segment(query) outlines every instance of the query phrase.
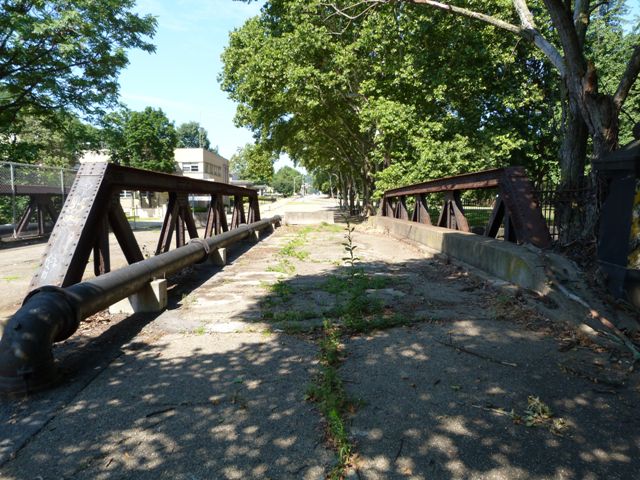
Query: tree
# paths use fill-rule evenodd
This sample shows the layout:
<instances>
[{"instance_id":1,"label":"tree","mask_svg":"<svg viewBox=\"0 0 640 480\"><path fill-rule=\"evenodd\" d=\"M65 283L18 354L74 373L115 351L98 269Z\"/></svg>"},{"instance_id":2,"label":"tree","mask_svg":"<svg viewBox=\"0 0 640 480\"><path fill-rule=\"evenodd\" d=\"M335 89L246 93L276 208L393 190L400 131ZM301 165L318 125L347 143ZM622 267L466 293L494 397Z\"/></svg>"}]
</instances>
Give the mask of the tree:
<instances>
[{"instance_id":1,"label":"tree","mask_svg":"<svg viewBox=\"0 0 640 480\"><path fill-rule=\"evenodd\" d=\"M210 148L210 143L207 132L198 122L191 121L182 124L177 128L178 148L203 148L209 150Z\"/></svg>"},{"instance_id":2,"label":"tree","mask_svg":"<svg viewBox=\"0 0 640 480\"><path fill-rule=\"evenodd\" d=\"M139 112L124 110L108 115L105 119L105 124L103 135L112 161L122 165L145 169L171 173L175 171L174 150L177 144L177 135L173 124L166 116L162 110L148 107L143 111Z\"/></svg>"},{"instance_id":3,"label":"tree","mask_svg":"<svg viewBox=\"0 0 640 480\"><path fill-rule=\"evenodd\" d=\"M320 1L274 0L267 3L261 16L252 19L230 36L230 42L223 55L224 69L220 79L223 87L238 104L236 122L251 129L262 148L283 152L310 171L325 171L336 175L339 188L352 205L358 195L370 213L375 180L384 187L392 177L402 182L400 175L383 177L385 169L394 168L420 180L485 168L525 162L539 176L555 146L553 122L542 112L553 111L558 99L550 87L553 75L524 42L513 47L511 39L489 27L478 29L454 29L456 19L445 14L433 15L421 8L392 2L354 20L336 15L330 6ZM465 154L449 156L439 154L439 150ZM452 58L450 51L462 52ZM467 145L460 153L455 149Z\"/></svg>"},{"instance_id":4,"label":"tree","mask_svg":"<svg viewBox=\"0 0 640 480\"><path fill-rule=\"evenodd\" d=\"M55 113L54 117L50 115L42 116L23 111L15 120L10 133L0 133L0 159L22 163L33 163L69 167L75 165L85 150L98 150L100 146L99 130L91 125L82 122L77 116L64 111Z\"/></svg>"},{"instance_id":5,"label":"tree","mask_svg":"<svg viewBox=\"0 0 640 480\"><path fill-rule=\"evenodd\" d=\"M285 196L289 196L299 191L304 180L304 175L294 168L288 166L284 166L277 171L273 177L272 185L275 191L280 193Z\"/></svg>"},{"instance_id":6,"label":"tree","mask_svg":"<svg viewBox=\"0 0 640 480\"><path fill-rule=\"evenodd\" d=\"M589 53L589 28L593 15L624 8L624 0L611 0L597 3L590 0L542 0L542 5L535 0L511 0L512 10L500 4L495 13L485 13L434 0L403 0L402 3L428 7L482 22L515 35L535 46L555 69L560 79L558 91L562 92L565 99L563 117L563 136L560 159L562 185L564 189L572 190L580 187L585 170L588 136L591 141L594 159L599 159L619 146L620 124L620 114L640 71L640 43L637 36L620 46L626 49L621 55L625 64L620 73L607 90L603 89L602 76L599 67ZM586 207L578 218L574 217L564 238L566 242L585 235L590 239L594 234L598 206L595 199L591 198L579 203ZM397 0L363 0L356 3L350 1L333 4L334 11L349 22L387 4L397 4ZM536 6L537 21L533 15L529 5ZM573 210L568 208L564 215L571 215Z\"/></svg>"},{"instance_id":7,"label":"tree","mask_svg":"<svg viewBox=\"0 0 640 480\"><path fill-rule=\"evenodd\" d=\"M156 20L150 15L142 16L133 12L134 0L42 0L36 1L14 0L0 0L0 129L7 128L16 119L19 112L28 107L32 113L46 114L63 109L73 109L84 114L100 113L100 106L114 105L118 94L118 74L128 63L127 50L138 48L151 53L156 48L147 40L155 34Z\"/></svg>"},{"instance_id":8,"label":"tree","mask_svg":"<svg viewBox=\"0 0 640 480\"><path fill-rule=\"evenodd\" d=\"M233 173L238 175L241 180L248 180L261 184L270 184L274 174L273 166L275 159L272 153L254 144L247 144L241 148L230 158L231 170Z\"/></svg>"},{"instance_id":9,"label":"tree","mask_svg":"<svg viewBox=\"0 0 640 480\"><path fill-rule=\"evenodd\" d=\"M234 178L240 180L247 179L248 165L248 160L246 156L238 154L243 150L240 147L235 154L231 156L230 161L230 172Z\"/></svg>"}]
</instances>

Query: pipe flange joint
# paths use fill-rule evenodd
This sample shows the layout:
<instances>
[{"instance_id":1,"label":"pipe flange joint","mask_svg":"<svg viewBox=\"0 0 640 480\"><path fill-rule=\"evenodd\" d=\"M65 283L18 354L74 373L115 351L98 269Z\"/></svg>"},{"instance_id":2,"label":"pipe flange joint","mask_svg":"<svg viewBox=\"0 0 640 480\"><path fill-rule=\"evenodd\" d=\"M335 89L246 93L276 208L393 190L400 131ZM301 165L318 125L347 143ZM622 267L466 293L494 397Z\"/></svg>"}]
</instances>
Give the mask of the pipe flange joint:
<instances>
[{"instance_id":1,"label":"pipe flange joint","mask_svg":"<svg viewBox=\"0 0 640 480\"><path fill-rule=\"evenodd\" d=\"M209 256L210 252L210 247L208 243L205 239L199 238L194 238L189 241L189 244L197 244L201 245L204 249L205 251L205 255L202 260L201 260L195 263L202 263L206 261Z\"/></svg>"},{"instance_id":2,"label":"pipe flange joint","mask_svg":"<svg viewBox=\"0 0 640 480\"><path fill-rule=\"evenodd\" d=\"M23 307L36 296L40 294L51 294L59 296L63 299L63 303L59 305L65 310L70 314L63 317L69 321L64 322L61 329L54 341L61 341L71 336L77 329L82 319L79 316L78 310L74 298L65 288L52 285L45 285L29 292L24 299L21 306Z\"/></svg>"}]
</instances>

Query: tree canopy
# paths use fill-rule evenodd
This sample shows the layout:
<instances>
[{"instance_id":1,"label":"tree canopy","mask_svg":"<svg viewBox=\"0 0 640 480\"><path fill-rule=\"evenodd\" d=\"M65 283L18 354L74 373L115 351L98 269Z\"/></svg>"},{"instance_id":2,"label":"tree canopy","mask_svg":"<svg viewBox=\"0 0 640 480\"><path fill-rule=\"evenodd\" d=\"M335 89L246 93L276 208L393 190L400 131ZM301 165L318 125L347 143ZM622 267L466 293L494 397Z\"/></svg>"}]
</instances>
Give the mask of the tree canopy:
<instances>
[{"instance_id":1,"label":"tree canopy","mask_svg":"<svg viewBox=\"0 0 640 480\"><path fill-rule=\"evenodd\" d=\"M100 107L114 104L118 94L118 73L128 64L127 49L137 49L152 52L155 48L148 40L155 34L156 20L150 15L141 16L133 11L135 4L134 0L42 0L38 1L0 0L0 130L9 127L21 110L28 108L33 112L48 113L65 109L90 114L100 113Z\"/></svg>"},{"instance_id":2,"label":"tree canopy","mask_svg":"<svg viewBox=\"0 0 640 480\"><path fill-rule=\"evenodd\" d=\"M274 174L274 170L273 166L275 159L274 155L269 151L254 144L247 144L237 150L230 160L230 165L232 173L242 180L249 180L261 184L267 184L271 182Z\"/></svg>"},{"instance_id":3,"label":"tree canopy","mask_svg":"<svg viewBox=\"0 0 640 480\"><path fill-rule=\"evenodd\" d=\"M0 159L22 163L35 163L68 167L74 166L85 150L98 150L100 146L100 133L98 129L81 121L77 116L65 111L57 112L53 117L49 115L43 116L26 112L21 113L14 121L13 131L20 133L8 133L0 134Z\"/></svg>"},{"instance_id":4,"label":"tree canopy","mask_svg":"<svg viewBox=\"0 0 640 480\"><path fill-rule=\"evenodd\" d=\"M141 112L122 110L111 114L105 117L105 125L103 131L103 137L113 162L126 166L171 173L175 171L174 153L177 143L177 134L174 126L161 109L147 108Z\"/></svg>"},{"instance_id":5,"label":"tree canopy","mask_svg":"<svg viewBox=\"0 0 640 480\"><path fill-rule=\"evenodd\" d=\"M299 191L304 181L304 175L297 170L289 166L285 166L281 168L273 175L272 186L276 192L283 194L285 196L289 196Z\"/></svg>"},{"instance_id":6,"label":"tree canopy","mask_svg":"<svg viewBox=\"0 0 640 480\"><path fill-rule=\"evenodd\" d=\"M178 140L177 144L178 148L203 148L209 150L210 148L210 142L207 131L197 122L192 121L181 124L176 131Z\"/></svg>"},{"instance_id":7,"label":"tree canopy","mask_svg":"<svg viewBox=\"0 0 640 480\"><path fill-rule=\"evenodd\" d=\"M233 33L223 56L222 86L238 104L236 122L253 130L259 144L278 153L283 151L309 170L340 173L342 190L358 191L366 204L370 201L376 179L383 189L394 179L424 179L524 161L537 173L544 169L556 147L553 126L545 112L553 110L557 97L551 88L553 77L543 60L525 44L516 44L490 27L475 29L455 29L455 18L444 14L433 15L412 5L386 4L371 14L352 21L335 14L331 7L319 1L269 1L261 14Z\"/></svg>"},{"instance_id":8,"label":"tree canopy","mask_svg":"<svg viewBox=\"0 0 640 480\"><path fill-rule=\"evenodd\" d=\"M589 147L597 156L619 145L619 133L627 139L630 125L620 121L623 104L628 117L638 119L637 90L632 88L640 63L638 32L622 27L625 0L599 2L547 0L479 0L472 2L473 10L430 0L344 0L328 3L317 0L270 0L260 13L231 34L223 59L222 86L237 103L236 124L250 128L260 146L278 153L284 152L312 172L339 175L341 191L353 199L356 191L367 207L381 189L425 179L512 164L524 164L535 181L548 176L562 180L564 189L582 185Z\"/></svg>"}]
</instances>

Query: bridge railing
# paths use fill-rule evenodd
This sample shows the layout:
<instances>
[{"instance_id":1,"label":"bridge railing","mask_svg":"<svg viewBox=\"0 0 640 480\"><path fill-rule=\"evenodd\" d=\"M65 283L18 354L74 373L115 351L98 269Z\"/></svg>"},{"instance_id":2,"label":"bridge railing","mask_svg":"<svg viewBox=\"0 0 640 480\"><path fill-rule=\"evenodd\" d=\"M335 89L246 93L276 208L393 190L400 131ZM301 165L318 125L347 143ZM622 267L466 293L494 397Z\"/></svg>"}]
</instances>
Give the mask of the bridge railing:
<instances>
[{"instance_id":1,"label":"bridge railing","mask_svg":"<svg viewBox=\"0 0 640 480\"><path fill-rule=\"evenodd\" d=\"M443 204L439 210L436 226L467 232L472 231L462 200L462 192L469 190L495 190L495 197L487 225L480 230L483 235L495 238L503 225L504 240L520 243L529 243L540 248L548 248L551 243L551 238L532 185L523 167L508 167L443 178L398 188L386 191L382 199L380 214L402 220L431 225L430 200L439 196ZM409 207L409 198L413 199L413 207Z\"/></svg>"},{"instance_id":2,"label":"bridge railing","mask_svg":"<svg viewBox=\"0 0 640 480\"><path fill-rule=\"evenodd\" d=\"M93 255L94 274L98 276L110 272L109 231L113 232L129 264L141 261L144 257L134 235L120 201L120 192L127 191L164 192L167 201L166 210L155 253L157 255L169 251L174 235L176 248L187 244L186 235L192 240L200 236L194 218L188 195L206 195L209 199L206 224L201 238L206 238L238 227L242 224L253 223L260 220L260 216L257 191L233 185L125 167L109 163L85 163L80 167L50 238L40 268L31 281L30 290L49 285L64 287L80 282L91 255ZM231 197L234 206L232 216L228 223L224 205L226 201L225 197ZM248 212L244 207L244 202L248 202Z\"/></svg>"},{"instance_id":3,"label":"bridge railing","mask_svg":"<svg viewBox=\"0 0 640 480\"><path fill-rule=\"evenodd\" d=\"M7 233L12 233L15 239L26 233L32 220L36 221L38 235L42 235L54 225L65 196L73 182L76 174L76 170L65 168L26 164L11 162L1 162L0 167L0 225L8 225Z\"/></svg>"},{"instance_id":4,"label":"bridge railing","mask_svg":"<svg viewBox=\"0 0 640 480\"><path fill-rule=\"evenodd\" d=\"M25 392L45 387L56 379L56 371L51 344L64 340L74 333L83 319L147 287L152 280L159 279L220 253L220 249L247 238L257 239L257 233L280 223L279 216L261 220L260 216L257 191L227 184L135 169L106 163L89 163L81 165L50 238L40 268L31 281L30 291L19 310L11 317L0 338L0 392ZM125 191L165 192L168 202L155 256L145 259L120 202L120 193ZM188 199L189 194L209 196L209 206L206 225L200 237ZM130 265L110 272L109 231L113 233ZM224 209L225 197L233 198L233 212L229 222ZM92 253L95 278L82 278ZM169 251L175 232L176 248Z\"/></svg>"}]
</instances>

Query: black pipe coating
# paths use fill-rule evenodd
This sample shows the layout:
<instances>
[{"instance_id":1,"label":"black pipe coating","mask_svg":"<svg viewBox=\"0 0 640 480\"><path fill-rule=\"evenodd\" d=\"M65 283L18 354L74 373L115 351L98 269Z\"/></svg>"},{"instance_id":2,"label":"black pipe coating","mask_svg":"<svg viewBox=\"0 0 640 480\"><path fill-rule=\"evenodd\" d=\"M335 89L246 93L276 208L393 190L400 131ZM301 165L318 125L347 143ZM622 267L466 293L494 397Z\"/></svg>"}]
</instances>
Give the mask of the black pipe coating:
<instances>
[{"instance_id":1,"label":"black pipe coating","mask_svg":"<svg viewBox=\"0 0 640 480\"><path fill-rule=\"evenodd\" d=\"M11 317L4 330L0 345L0 393L28 393L46 388L54 383L58 377L52 352L52 344L69 338L77 329L82 320L135 293L155 278L163 278L186 267L204 260L215 249L222 248L245 238L255 232L280 223L280 216L276 216L247 225L242 225L237 228L209 238L193 241L184 246L94 278L65 288L46 286L30 292L25 299L21 308Z\"/></svg>"}]
</instances>

